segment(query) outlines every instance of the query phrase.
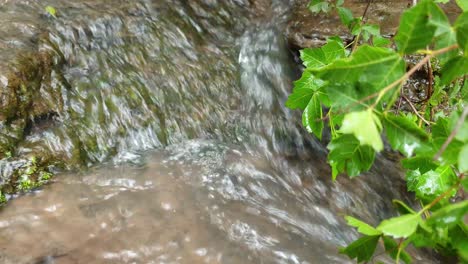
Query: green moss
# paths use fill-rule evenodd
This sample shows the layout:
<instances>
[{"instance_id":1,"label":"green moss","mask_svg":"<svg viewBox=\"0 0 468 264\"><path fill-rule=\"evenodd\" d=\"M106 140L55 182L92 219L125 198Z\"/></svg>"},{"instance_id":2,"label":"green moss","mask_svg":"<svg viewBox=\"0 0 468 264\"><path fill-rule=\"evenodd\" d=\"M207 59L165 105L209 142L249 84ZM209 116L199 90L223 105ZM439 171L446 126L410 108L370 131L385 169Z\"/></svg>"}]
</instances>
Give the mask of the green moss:
<instances>
[{"instance_id":1,"label":"green moss","mask_svg":"<svg viewBox=\"0 0 468 264\"><path fill-rule=\"evenodd\" d=\"M0 191L0 205L6 203L7 201L6 197L2 191Z\"/></svg>"}]
</instances>

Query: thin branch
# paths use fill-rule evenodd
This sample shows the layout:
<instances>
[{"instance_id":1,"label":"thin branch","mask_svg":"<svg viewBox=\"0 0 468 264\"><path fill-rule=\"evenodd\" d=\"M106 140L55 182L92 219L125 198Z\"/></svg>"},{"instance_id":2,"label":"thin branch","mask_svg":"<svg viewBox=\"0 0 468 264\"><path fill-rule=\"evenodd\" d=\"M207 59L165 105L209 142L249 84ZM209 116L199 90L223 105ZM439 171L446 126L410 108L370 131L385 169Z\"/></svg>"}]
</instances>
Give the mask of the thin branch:
<instances>
[{"instance_id":1,"label":"thin branch","mask_svg":"<svg viewBox=\"0 0 468 264\"><path fill-rule=\"evenodd\" d=\"M453 190L458 188L460 184L460 181L459 181L454 185L452 186L446 191L440 195L429 204L427 205L419 212L417 213L421 214L424 212L425 212L434 206L448 195L453 191Z\"/></svg>"},{"instance_id":2,"label":"thin branch","mask_svg":"<svg viewBox=\"0 0 468 264\"><path fill-rule=\"evenodd\" d=\"M422 116L420 114L415 107L411 102L406 96L402 95L402 97L409 105L413 111L420 119L420 120L424 122L425 124L430 125L430 122L428 121Z\"/></svg>"},{"instance_id":3,"label":"thin branch","mask_svg":"<svg viewBox=\"0 0 468 264\"><path fill-rule=\"evenodd\" d=\"M433 93L433 88L434 78L432 66L430 60L427 62L428 78L428 84L426 98L426 102L429 101Z\"/></svg>"},{"instance_id":4,"label":"thin branch","mask_svg":"<svg viewBox=\"0 0 468 264\"><path fill-rule=\"evenodd\" d=\"M444 53L458 48L458 44L456 44L438 50L432 51L430 51L428 55L412 68L404 75L400 78L387 86L380 91L363 98L356 102L356 104L362 103L379 96L380 94L384 94L395 87L396 86L406 81L412 75L430 60L431 58Z\"/></svg>"},{"instance_id":5,"label":"thin branch","mask_svg":"<svg viewBox=\"0 0 468 264\"><path fill-rule=\"evenodd\" d=\"M368 0L367 3L366 7L363 13L361 21L359 22L361 25L361 27L366 20L366 16L371 3L374 1L372 0ZM353 44L352 52L354 52L356 49L359 43L359 41L361 34L362 29L358 34L358 35L354 37Z\"/></svg>"},{"instance_id":6,"label":"thin branch","mask_svg":"<svg viewBox=\"0 0 468 264\"><path fill-rule=\"evenodd\" d=\"M437 153L433 158L433 160L438 160L451 142L455 137L459 130L463 125L464 121L468 115L468 106L466 106L462 114L458 120L455 127L444 143Z\"/></svg>"}]
</instances>

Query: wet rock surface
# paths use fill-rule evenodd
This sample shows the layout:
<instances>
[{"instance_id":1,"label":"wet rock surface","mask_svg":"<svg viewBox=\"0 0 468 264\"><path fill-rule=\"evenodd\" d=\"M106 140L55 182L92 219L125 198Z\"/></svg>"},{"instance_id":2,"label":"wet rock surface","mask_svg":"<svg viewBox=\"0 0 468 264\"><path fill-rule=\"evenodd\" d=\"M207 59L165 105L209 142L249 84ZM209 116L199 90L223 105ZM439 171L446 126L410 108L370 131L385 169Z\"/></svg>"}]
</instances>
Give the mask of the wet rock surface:
<instances>
[{"instance_id":1,"label":"wet rock surface","mask_svg":"<svg viewBox=\"0 0 468 264\"><path fill-rule=\"evenodd\" d=\"M2 168L11 162L26 164L30 158L52 161L63 164L69 168L91 165L114 157L131 149L138 150L163 146L183 138L198 136L204 132L203 117L208 113L203 107L211 105L210 114L219 111L202 90L218 91L224 85L235 86L235 67L231 62L235 56L235 38L241 35L249 21L257 16L255 10L265 10L270 1L257 1L253 3L246 1L137 1L130 3L126 1L84 1L53 1L53 7L58 10L57 18L47 15L44 9L47 3L15 1L0 2L0 113L0 150L1 168L0 196L18 191L19 183L11 170ZM180 113L186 113L190 118L180 118ZM35 182L39 175L32 175L31 180ZM206 71L217 72L217 76ZM135 145L134 140L141 142Z\"/></svg>"}]
</instances>

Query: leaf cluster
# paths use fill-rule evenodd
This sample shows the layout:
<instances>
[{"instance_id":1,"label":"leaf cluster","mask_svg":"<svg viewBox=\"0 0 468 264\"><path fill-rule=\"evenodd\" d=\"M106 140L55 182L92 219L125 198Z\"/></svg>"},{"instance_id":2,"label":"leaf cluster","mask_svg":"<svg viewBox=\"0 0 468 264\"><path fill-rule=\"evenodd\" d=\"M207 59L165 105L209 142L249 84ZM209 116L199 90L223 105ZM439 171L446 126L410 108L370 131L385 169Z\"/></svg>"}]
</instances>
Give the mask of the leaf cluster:
<instances>
[{"instance_id":1,"label":"leaf cluster","mask_svg":"<svg viewBox=\"0 0 468 264\"><path fill-rule=\"evenodd\" d=\"M430 247L443 254L456 254L461 260L468 261L468 230L463 218L468 211L468 201L450 203L451 198L467 190L468 166L468 82L465 77L468 72L468 5L462 0L456 1L463 11L452 25L439 4L447 1L423 0L402 14L397 34L392 40L381 37L379 26L365 23L365 17L354 17L351 11L343 6L344 1L331 2L322 0L312 0L308 7L313 12L337 12L342 22L355 37L353 43L346 45L337 37L329 38L327 44L319 48L303 49L300 54L305 68L301 78L294 83L294 89L286 103L289 108L302 110L303 126L321 140L325 129L330 129L331 139L328 145L328 162L331 166L333 180L342 173L354 178L370 169L377 154L384 149L384 142L388 142L389 146L403 155L402 165L406 170L407 190L415 193L423 208L417 211L400 201L394 201L402 215L382 221L376 228L350 217L346 218L349 224L357 228L363 236L340 251L359 262L370 261L380 240L384 244L385 251L398 262L411 263L411 257L404 250L407 245L412 244L417 247ZM438 66L434 72L427 66L430 73L435 75L428 98L417 107L413 107L413 113L399 111L395 105L402 97L402 86L417 70L434 63ZM433 115L431 109L446 100L448 110ZM405 60L407 56L415 56L422 59L411 68Z\"/></svg>"}]
</instances>

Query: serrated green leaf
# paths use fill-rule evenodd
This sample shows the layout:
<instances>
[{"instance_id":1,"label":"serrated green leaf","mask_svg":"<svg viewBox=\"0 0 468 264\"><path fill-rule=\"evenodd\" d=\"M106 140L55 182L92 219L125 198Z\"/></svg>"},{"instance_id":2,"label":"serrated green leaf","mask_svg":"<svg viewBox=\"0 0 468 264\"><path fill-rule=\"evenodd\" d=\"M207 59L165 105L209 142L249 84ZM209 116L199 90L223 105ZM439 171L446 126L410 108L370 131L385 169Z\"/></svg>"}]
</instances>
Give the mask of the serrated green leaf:
<instances>
[{"instance_id":1,"label":"serrated green leaf","mask_svg":"<svg viewBox=\"0 0 468 264\"><path fill-rule=\"evenodd\" d=\"M384 246L386 252L392 259L396 260L398 258L397 257L407 264L412 263L412 259L410 255L404 250L400 250L400 254L398 251L398 243L393 239L389 237L385 236L383 236Z\"/></svg>"},{"instance_id":2,"label":"serrated green leaf","mask_svg":"<svg viewBox=\"0 0 468 264\"><path fill-rule=\"evenodd\" d=\"M417 188L418 181L421 175L421 172L417 169L413 170L408 170L406 173L407 190L410 191L414 192L418 189Z\"/></svg>"},{"instance_id":3,"label":"serrated green leaf","mask_svg":"<svg viewBox=\"0 0 468 264\"><path fill-rule=\"evenodd\" d=\"M329 97L334 99L331 102L333 108L339 110L354 111L366 109L369 107L368 103L372 101L361 102L360 99L364 98L368 93L366 89L356 89L352 85L345 83L329 83L325 88Z\"/></svg>"},{"instance_id":4,"label":"serrated green leaf","mask_svg":"<svg viewBox=\"0 0 468 264\"><path fill-rule=\"evenodd\" d=\"M382 129L382 125L379 118L373 113L372 109L358 112L352 112L345 115L340 131L345 134L353 134L359 141L361 145L366 145L370 146L375 150L380 152L383 148L383 143L380 134L380 130Z\"/></svg>"},{"instance_id":5,"label":"serrated green leaf","mask_svg":"<svg viewBox=\"0 0 468 264\"><path fill-rule=\"evenodd\" d=\"M444 66L441 71L441 84L446 85L458 78L468 74L468 57L462 56L456 56L448 61Z\"/></svg>"},{"instance_id":6,"label":"serrated green leaf","mask_svg":"<svg viewBox=\"0 0 468 264\"><path fill-rule=\"evenodd\" d=\"M380 225L376 228L381 231L386 235L391 236L395 238L404 238L408 237L413 234L416 230L421 219L420 215L416 214L409 214L407 215L399 216L382 221Z\"/></svg>"},{"instance_id":7,"label":"serrated green leaf","mask_svg":"<svg viewBox=\"0 0 468 264\"><path fill-rule=\"evenodd\" d=\"M308 8L311 12L316 13L323 12L327 13L331 10L331 6L330 5L327 1L323 0L311 0L308 5Z\"/></svg>"},{"instance_id":8,"label":"serrated green leaf","mask_svg":"<svg viewBox=\"0 0 468 264\"><path fill-rule=\"evenodd\" d=\"M444 90L445 86L441 84L440 78L439 76L435 76L434 79L434 89L433 93L430 98L429 102L432 106L436 106L440 104L444 99L444 97L446 94L446 92Z\"/></svg>"},{"instance_id":9,"label":"serrated green leaf","mask_svg":"<svg viewBox=\"0 0 468 264\"><path fill-rule=\"evenodd\" d=\"M408 157L412 156L416 149L421 146L422 142L428 140L428 136L426 132L420 128L412 121L402 115L386 114L384 117L384 125L387 138L392 148L398 150L406 156Z\"/></svg>"},{"instance_id":10,"label":"serrated green leaf","mask_svg":"<svg viewBox=\"0 0 468 264\"><path fill-rule=\"evenodd\" d=\"M378 25L372 24L364 24L362 27L362 34L364 41L368 41L369 40L371 36L380 36L380 28Z\"/></svg>"},{"instance_id":11,"label":"serrated green leaf","mask_svg":"<svg viewBox=\"0 0 468 264\"><path fill-rule=\"evenodd\" d=\"M461 150L459 154L458 161L458 168L460 172L468 172L468 144L465 144Z\"/></svg>"},{"instance_id":12,"label":"serrated green leaf","mask_svg":"<svg viewBox=\"0 0 468 264\"><path fill-rule=\"evenodd\" d=\"M366 223L359 220L355 218L350 216L346 216L345 218L347 221L348 225L352 226L357 228L358 232L365 235L372 236L383 234L380 231L371 226Z\"/></svg>"},{"instance_id":13,"label":"serrated green leaf","mask_svg":"<svg viewBox=\"0 0 468 264\"><path fill-rule=\"evenodd\" d=\"M289 95L288 99L285 104L288 108L292 109L296 109L298 108L302 110L306 108L314 93L324 85L323 81L313 76L310 71L304 71L301 78L294 82L294 86L293 93Z\"/></svg>"},{"instance_id":14,"label":"serrated green leaf","mask_svg":"<svg viewBox=\"0 0 468 264\"><path fill-rule=\"evenodd\" d=\"M313 70L319 78L330 81L339 82L364 82L371 83L376 82L382 85L382 79L386 80L381 88L395 80L405 73L405 65L401 56L390 50L385 48L373 47L366 45L362 45L355 51L351 57L337 60L327 66L317 70ZM398 77L392 74L388 74L398 70Z\"/></svg>"},{"instance_id":15,"label":"serrated green leaf","mask_svg":"<svg viewBox=\"0 0 468 264\"><path fill-rule=\"evenodd\" d=\"M435 42L435 49L440 49L456 44L456 33L444 11L436 4L430 4L429 7L430 17L429 24L436 26L434 44ZM453 50L436 56L440 59L442 66L451 58L457 55L457 51Z\"/></svg>"},{"instance_id":16,"label":"serrated green leaf","mask_svg":"<svg viewBox=\"0 0 468 264\"><path fill-rule=\"evenodd\" d=\"M337 60L327 66L317 69L312 70L315 75L319 78L328 81L327 90L331 98L334 98L332 94L337 94L346 99L346 103L355 102L345 107L353 107L357 104L360 105L359 100L376 93L405 74L405 63L400 55L386 48L373 47L366 45L362 45L353 53L351 57ZM376 98L362 102L366 104L371 103ZM390 92L383 98L385 100L392 96ZM340 107L344 107L345 103L339 102ZM399 89L398 85L395 90ZM335 99L332 101L340 101Z\"/></svg>"},{"instance_id":17,"label":"serrated green leaf","mask_svg":"<svg viewBox=\"0 0 468 264\"><path fill-rule=\"evenodd\" d=\"M340 253L345 254L352 259L356 258L358 263L369 261L372 257L374 253L378 243L380 236L364 236L355 241L349 245L345 248L340 248Z\"/></svg>"},{"instance_id":18,"label":"serrated green leaf","mask_svg":"<svg viewBox=\"0 0 468 264\"><path fill-rule=\"evenodd\" d=\"M391 201L397 209L401 214L412 214L416 213L413 209L402 201L395 199Z\"/></svg>"},{"instance_id":19,"label":"serrated green leaf","mask_svg":"<svg viewBox=\"0 0 468 264\"><path fill-rule=\"evenodd\" d=\"M451 133L452 129L450 127L448 118L438 118L436 124L432 126L432 131L434 150L438 151L443 145ZM460 151L463 146L463 142L456 139L453 139L446 148L439 159L439 162L443 165L452 165L458 163L458 159Z\"/></svg>"},{"instance_id":20,"label":"serrated green leaf","mask_svg":"<svg viewBox=\"0 0 468 264\"><path fill-rule=\"evenodd\" d=\"M313 69L317 69L326 66L336 60L345 57L345 51L344 47L342 43L333 39L328 39L327 44L319 48L307 48L300 51L300 56L303 63L306 67Z\"/></svg>"},{"instance_id":21,"label":"serrated green leaf","mask_svg":"<svg viewBox=\"0 0 468 264\"><path fill-rule=\"evenodd\" d=\"M405 11L402 15L400 20L400 24L397 35L395 37L395 41L399 51L403 54L410 54L420 49L424 49L433 39L436 28L435 26L429 23L429 8L433 1L426 0L422 0L415 6Z\"/></svg>"},{"instance_id":22,"label":"serrated green leaf","mask_svg":"<svg viewBox=\"0 0 468 264\"><path fill-rule=\"evenodd\" d=\"M456 183L457 177L450 166L442 166L433 171L432 170L420 175L417 179L416 187L415 188L416 196L420 199L424 201L431 201L447 191L449 189Z\"/></svg>"},{"instance_id":23,"label":"serrated green leaf","mask_svg":"<svg viewBox=\"0 0 468 264\"><path fill-rule=\"evenodd\" d=\"M349 27L350 27L352 22L353 22L354 18L354 17L351 10L347 8L342 7L338 7L337 9L341 22L345 25Z\"/></svg>"},{"instance_id":24,"label":"serrated green leaf","mask_svg":"<svg viewBox=\"0 0 468 264\"><path fill-rule=\"evenodd\" d=\"M456 203L447 205L439 209L432 214L430 218L428 218L427 223L431 226L437 225L451 228L450 227L455 225L459 223L468 211L468 200Z\"/></svg>"},{"instance_id":25,"label":"serrated green leaf","mask_svg":"<svg viewBox=\"0 0 468 264\"><path fill-rule=\"evenodd\" d=\"M456 2L461 9L465 12L468 11L468 1L466 0L456 0Z\"/></svg>"},{"instance_id":26,"label":"serrated green leaf","mask_svg":"<svg viewBox=\"0 0 468 264\"><path fill-rule=\"evenodd\" d=\"M465 119L462 124L455 136L455 140L456 139L461 142L466 143L468 142L468 118L465 118ZM457 123L461 117L462 111L453 111L450 116L450 119L448 123L448 127L453 131L457 125Z\"/></svg>"},{"instance_id":27,"label":"serrated green leaf","mask_svg":"<svg viewBox=\"0 0 468 264\"><path fill-rule=\"evenodd\" d=\"M428 171L432 170L436 170L438 166L437 164L433 162L432 157L424 156L417 155L417 156L411 158L407 158L402 160L402 165L405 169L414 170L419 170L420 173L425 173Z\"/></svg>"},{"instance_id":28,"label":"serrated green leaf","mask_svg":"<svg viewBox=\"0 0 468 264\"><path fill-rule=\"evenodd\" d=\"M433 240L431 236L431 232L429 232L423 229L419 225L416 232L408 238L408 242L409 240L414 246L419 248L422 247L435 247L437 242Z\"/></svg>"},{"instance_id":29,"label":"serrated green leaf","mask_svg":"<svg viewBox=\"0 0 468 264\"><path fill-rule=\"evenodd\" d=\"M384 37L380 36L374 36L372 39L374 46L379 47L386 47L390 45L391 43L392 42L388 39Z\"/></svg>"},{"instance_id":30,"label":"serrated green leaf","mask_svg":"<svg viewBox=\"0 0 468 264\"><path fill-rule=\"evenodd\" d=\"M454 25L457 37L457 41L460 48L464 53L467 57L468 55L468 12L465 11L465 12L460 15L457 19Z\"/></svg>"},{"instance_id":31,"label":"serrated green leaf","mask_svg":"<svg viewBox=\"0 0 468 264\"><path fill-rule=\"evenodd\" d=\"M345 172L351 177L358 176L361 172L368 171L372 165L375 158L375 152L370 146L362 146L358 140L353 135L341 135L330 142L327 147L330 151L328 156L328 160L333 169L333 178L336 178L337 174Z\"/></svg>"},{"instance_id":32,"label":"serrated green leaf","mask_svg":"<svg viewBox=\"0 0 468 264\"><path fill-rule=\"evenodd\" d=\"M303 113L302 119L303 125L309 133L313 133L315 135L320 139L322 138L322 132L324 127L324 123L322 119L323 117L323 112L319 96L317 91L312 97Z\"/></svg>"},{"instance_id":33,"label":"serrated green leaf","mask_svg":"<svg viewBox=\"0 0 468 264\"><path fill-rule=\"evenodd\" d=\"M468 177L465 177L461 182L461 184L465 190L466 191L468 191Z\"/></svg>"}]
</instances>

